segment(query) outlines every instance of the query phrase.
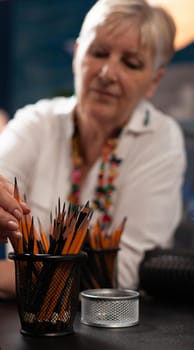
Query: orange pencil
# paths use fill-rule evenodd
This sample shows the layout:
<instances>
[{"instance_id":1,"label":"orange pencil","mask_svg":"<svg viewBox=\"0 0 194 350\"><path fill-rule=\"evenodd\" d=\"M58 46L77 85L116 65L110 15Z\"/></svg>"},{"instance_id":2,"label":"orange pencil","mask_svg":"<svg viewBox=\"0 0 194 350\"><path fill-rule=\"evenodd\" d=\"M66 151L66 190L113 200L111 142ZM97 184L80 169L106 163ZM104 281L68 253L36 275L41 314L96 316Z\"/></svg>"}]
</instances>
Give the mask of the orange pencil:
<instances>
[{"instance_id":1,"label":"orange pencil","mask_svg":"<svg viewBox=\"0 0 194 350\"><path fill-rule=\"evenodd\" d=\"M123 232L127 219L125 216L123 220L121 223L115 231L113 232L112 237L113 238L112 241L113 246L111 246L117 248L119 245L120 240L122 232Z\"/></svg>"},{"instance_id":2,"label":"orange pencil","mask_svg":"<svg viewBox=\"0 0 194 350\"><path fill-rule=\"evenodd\" d=\"M88 222L88 218L86 218L81 224L76 233L70 247L68 251L69 254L78 254L80 252L81 248L82 247L87 235Z\"/></svg>"}]
</instances>

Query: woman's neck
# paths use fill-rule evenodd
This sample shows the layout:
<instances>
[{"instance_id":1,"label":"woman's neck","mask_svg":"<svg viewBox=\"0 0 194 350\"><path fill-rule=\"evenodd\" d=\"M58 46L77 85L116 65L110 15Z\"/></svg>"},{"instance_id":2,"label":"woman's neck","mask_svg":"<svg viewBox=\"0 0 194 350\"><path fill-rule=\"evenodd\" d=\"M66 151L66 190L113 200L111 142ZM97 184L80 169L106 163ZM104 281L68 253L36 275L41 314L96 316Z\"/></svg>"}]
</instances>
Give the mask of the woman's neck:
<instances>
[{"instance_id":1,"label":"woman's neck","mask_svg":"<svg viewBox=\"0 0 194 350\"><path fill-rule=\"evenodd\" d=\"M107 126L107 128L104 124L103 126L95 120L91 118L90 122L87 121L81 118L77 118L77 123L79 131L80 142L81 152L83 157L83 161L85 166L90 168L101 155L102 154L102 150L107 141L111 136L114 130L112 127Z\"/></svg>"}]
</instances>

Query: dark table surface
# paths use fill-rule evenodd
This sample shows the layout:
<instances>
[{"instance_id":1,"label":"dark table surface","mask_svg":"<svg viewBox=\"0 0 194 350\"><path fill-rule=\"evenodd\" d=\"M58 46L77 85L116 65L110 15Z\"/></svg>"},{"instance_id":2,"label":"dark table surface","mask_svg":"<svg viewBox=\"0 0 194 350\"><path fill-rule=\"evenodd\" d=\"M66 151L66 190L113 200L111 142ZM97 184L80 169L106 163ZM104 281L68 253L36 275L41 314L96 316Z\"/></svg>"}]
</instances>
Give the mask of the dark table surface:
<instances>
[{"instance_id":1,"label":"dark table surface","mask_svg":"<svg viewBox=\"0 0 194 350\"><path fill-rule=\"evenodd\" d=\"M20 335L20 322L15 301L0 301L0 350L37 350L41 349L52 350L68 349L77 350L95 350L99 349L104 350L119 350L117 349L128 350L194 350L194 305L162 301L144 298L140 300L140 321L138 325L132 327L116 329L99 328L87 326L80 323L80 313L78 313L74 324L74 334L58 337L39 337L35 338L28 336Z\"/></svg>"}]
</instances>

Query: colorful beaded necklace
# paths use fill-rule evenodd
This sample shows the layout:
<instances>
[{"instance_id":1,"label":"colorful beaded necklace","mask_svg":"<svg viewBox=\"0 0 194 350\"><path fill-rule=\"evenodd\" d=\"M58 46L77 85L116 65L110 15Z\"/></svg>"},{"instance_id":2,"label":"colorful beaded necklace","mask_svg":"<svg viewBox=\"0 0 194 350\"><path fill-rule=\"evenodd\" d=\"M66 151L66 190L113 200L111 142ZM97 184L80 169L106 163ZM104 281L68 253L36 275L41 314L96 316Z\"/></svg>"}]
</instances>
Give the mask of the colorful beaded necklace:
<instances>
[{"instance_id":1,"label":"colorful beaded necklace","mask_svg":"<svg viewBox=\"0 0 194 350\"><path fill-rule=\"evenodd\" d=\"M102 214L101 220L101 224L104 228L108 228L112 221L112 217L110 212L112 205L112 197L113 193L116 189L115 182L116 178L118 175L118 166L121 164L122 160L117 157L115 153L122 128L118 128L114 133L111 138L108 139L102 151L101 160L95 192L95 198L91 204L94 208L99 210ZM83 159L81 155L80 139L78 126L75 120L75 125L74 132L72 138L72 168L71 181L72 179L71 191L68 197L69 201L77 205L80 204L80 186L82 174Z\"/></svg>"}]
</instances>

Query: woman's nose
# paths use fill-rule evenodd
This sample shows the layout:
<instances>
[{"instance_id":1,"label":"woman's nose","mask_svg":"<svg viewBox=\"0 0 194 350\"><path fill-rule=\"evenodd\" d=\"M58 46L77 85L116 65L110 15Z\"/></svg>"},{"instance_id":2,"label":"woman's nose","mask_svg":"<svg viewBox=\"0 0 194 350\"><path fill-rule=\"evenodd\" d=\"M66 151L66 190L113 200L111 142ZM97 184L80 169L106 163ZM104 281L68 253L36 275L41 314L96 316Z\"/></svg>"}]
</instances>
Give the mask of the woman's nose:
<instances>
[{"instance_id":1,"label":"woman's nose","mask_svg":"<svg viewBox=\"0 0 194 350\"><path fill-rule=\"evenodd\" d=\"M100 71L100 75L99 73L100 78L104 81L116 81L118 77L117 69L115 64L112 63L114 62L107 62L101 67Z\"/></svg>"}]
</instances>

